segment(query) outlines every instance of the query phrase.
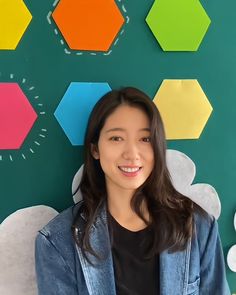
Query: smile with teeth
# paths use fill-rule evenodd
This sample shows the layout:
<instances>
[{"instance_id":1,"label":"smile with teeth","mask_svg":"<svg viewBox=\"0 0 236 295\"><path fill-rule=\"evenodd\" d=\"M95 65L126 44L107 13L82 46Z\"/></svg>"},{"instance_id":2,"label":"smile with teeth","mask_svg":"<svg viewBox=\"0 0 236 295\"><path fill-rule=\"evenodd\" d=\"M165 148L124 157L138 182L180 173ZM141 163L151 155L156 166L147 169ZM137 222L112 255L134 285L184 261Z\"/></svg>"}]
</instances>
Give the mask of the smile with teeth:
<instances>
[{"instance_id":1,"label":"smile with teeth","mask_svg":"<svg viewBox=\"0 0 236 295\"><path fill-rule=\"evenodd\" d=\"M138 171L143 167L126 167L118 166L119 169L124 172L129 173L133 173Z\"/></svg>"}]
</instances>

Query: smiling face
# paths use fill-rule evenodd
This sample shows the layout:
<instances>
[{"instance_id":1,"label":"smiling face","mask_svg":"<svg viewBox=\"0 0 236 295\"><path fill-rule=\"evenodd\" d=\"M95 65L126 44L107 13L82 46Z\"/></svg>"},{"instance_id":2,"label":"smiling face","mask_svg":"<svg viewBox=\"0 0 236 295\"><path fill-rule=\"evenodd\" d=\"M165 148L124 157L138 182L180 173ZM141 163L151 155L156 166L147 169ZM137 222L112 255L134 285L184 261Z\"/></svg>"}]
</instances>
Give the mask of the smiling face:
<instances>
[{"instance_id":1,"label":"smiling face","mask_svg":"<svg viewBox=\"0 0 236 295\"><path fill-rule=\"evenodd\" d=\"M149 119L145 112L138 108L125 105L121 105L107 118L103 127L101 130L97 147L92 146L92 153L94 158L100 160L100 164L105 175L106 184L108 195L111 193L124 193L128 190L132 195L135 191L135 190L143 184L152 172L154 164L154 155L152 146L150 140L150 124Z\"/></svg>"}]
</instances>

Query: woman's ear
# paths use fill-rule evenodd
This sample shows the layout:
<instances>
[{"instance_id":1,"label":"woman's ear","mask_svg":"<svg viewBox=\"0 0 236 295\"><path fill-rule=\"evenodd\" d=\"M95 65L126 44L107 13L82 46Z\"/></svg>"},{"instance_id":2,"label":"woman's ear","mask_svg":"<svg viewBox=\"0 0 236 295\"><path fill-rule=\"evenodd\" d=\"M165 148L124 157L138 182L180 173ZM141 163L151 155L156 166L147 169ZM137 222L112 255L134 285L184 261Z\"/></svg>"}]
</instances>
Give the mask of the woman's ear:
<instances>
[{"instance_id":1,"label":"woman's ear","mask_svg":"<svg viewBox=\"0 0 236 295\"><path fill-rule=\"evenodd\" d=\"M94 159L98 160L99 158L99 153L97 145L93 144L91 144L91 153L94 158Z\"/></svg>"}]
</instances>

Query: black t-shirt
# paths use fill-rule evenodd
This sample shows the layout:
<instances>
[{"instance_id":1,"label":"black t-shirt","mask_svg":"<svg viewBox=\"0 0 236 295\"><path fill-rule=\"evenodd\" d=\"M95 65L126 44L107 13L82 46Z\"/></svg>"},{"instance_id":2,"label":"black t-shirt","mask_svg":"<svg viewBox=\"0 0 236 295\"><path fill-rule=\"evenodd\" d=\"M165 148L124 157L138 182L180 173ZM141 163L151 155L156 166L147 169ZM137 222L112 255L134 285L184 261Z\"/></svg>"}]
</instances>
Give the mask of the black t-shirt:
<instances>
[{"instance_id":1,"label":"black t-shirt","mask_svg":"<svg viewBox=\"0 0 236 295\"><path fill-rule=\"evenodd\" d=\"M159 295L159 256L157 255L151 258L147 258L147 253L152 241L152 231L148 226L145 229L134 232L122 227L108 212L108 216L110 224L112 251L117 295Z\"/></svg>"}]
</instances>

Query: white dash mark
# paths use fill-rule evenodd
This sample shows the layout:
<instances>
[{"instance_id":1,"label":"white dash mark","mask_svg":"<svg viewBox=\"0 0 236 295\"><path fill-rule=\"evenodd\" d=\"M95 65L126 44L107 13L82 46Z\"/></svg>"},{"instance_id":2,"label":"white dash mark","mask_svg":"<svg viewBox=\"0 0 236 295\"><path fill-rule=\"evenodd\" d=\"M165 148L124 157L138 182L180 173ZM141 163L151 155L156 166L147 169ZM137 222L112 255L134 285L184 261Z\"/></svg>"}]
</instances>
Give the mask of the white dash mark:
<instances>
[{"instance_id":1,"label":"white dash mark","mask_svg":"<svg viewBox=\"0 0 236 295\"><path fill-rule=\"evenodd\" d=\"M38 96L33 97L36 99L37 99L40 97Z\"/></svg>"},{"instance_id":2,"label":"white dash mark","mask_svg":"<svg viewBox=\"0 0 236 295\"><path fill-rule=\"evenodd\" d=\"M121 36L124 32L124 28L120 33Z\"/></svg>"},{"instance_id":3,"label":"white dash mark","mask_svg":"<svg viewBox=\"0 0 236 295\"><path fill-rule=\"evenodd\" d=\"M24 77L22 80L23 85L26 81L26 79Z\"/></svg>"},{"instance_id":4,"label":"white dash mark","mask_svg":"<svg viewBox=\"0 0 236 295\"><path fill-rule=\"evenodd\" d=\"M121 0L118 0L118 2L121 2Z\"/></svg>"},{"instance_id":5,"label":"white dash mark","mask_svg":"<svg viewBox=\"0 0 236 295\"><path fill-rule=\"evenodd\" d=\"M63 46L64 45L64 41L61 39L60 38L60 42Z\"/></svg>"},{"instance_id":6,"label":"white dash mark","mask_svg":"<svg viewBox=\"0 0 236 295\"><path fill-rule=\"evenodd\" d=\"M98 54L92 52L92 53L89 54L92 55L94 56Z\"/></svg>"},{"instance_id":7,"label":"white dash mark","mask_svg":"<svg viewBox=\"0 0 236 295\"><path fill-rule=\"evenodd\" d=\"M0 155L0 161L2 161L2 155Z\"/></svg>"},{"instance_id":8,"label":"white dash mark","mask_svg":"<svg viewBox=\"0 0 236 295\"><path fill-rule=\"evenodd\" d=\"M55 7L59 1L60 0L55 0L53 4L53 7Z\"/></svg>"},{"instance_id":9,"label":"white dash mark","mask_svg":"<svg viewBox=\"0 0 236 295\"><path fill-rule=\"evenodd\" d=\"M34 141L35 144L39 146L41 146L39 145L41 144L36 141Z\"/></svg>"},{"instance_id":10,"label":"white dash mark","mask_svg":"<svg viewBox=\"0 0 236 295\"><path fill-rule=\"evenodd\" d=\"M105 56L106 54L106 56L111 54L112 50L111 49L108 53L104 53Z\"/></svg>"},{"instance_id":11,"label":"white dash mark","mask_svg":"<svg viewBox=\"0 0 236 295\"><path fill-rule=\"evenodd\" d=\"M13 156L9 155L10 160L13 161L12 157Z\"/></svg>"},{"instance_id":12,"label":"white dash mark","mask_svg":"<svg viewBox=\"0 0 236 295\"><path fill-rule=\"evenodd\" d=\"M119 39L118 37L114 43L114 46L118 43Z\"/></svg>"},{"instance_id":13,"label":"white dash mark","mask_svg":"<svg viewBox=\"0 0 236 295\"><path fill-rule=\"evenodd\" d=\"M30 148L31 153L34 153L34 151Z\"/></svg>"},{"instance_id":14,"label":"white dash mark","mask_svg":"<svg viewBox=\"0 0 236 295\"><path fill-rule=\"evenodd\" d=\"M45 138L45 135L39 134L39 136Z\"/></svg>"},{"instance_id":15,"label":"white dash mark","mask_svg":"<svg viewBox=\"0 0 236 295\"><path fill-rule=\"evenodd\" d=\"M40 107L44 105L42 103L38 103L38 107L39 105Z\"/></svg>"},{"instance_id":16,"label":"white dash mark","mask_svg":"<svg viewBox=\"0 0 236 295\"><path fill-rule=\"evenodd\" d=\"M44 112L40 112L41 115L44 115L46 113Z\"/></svg>"},{"instance_id":17,"label":"white dash mark","mask_svg":"<svg viewBox=\"0 0 236 295\"><path fill-rule=\"evenodd\" d=\"M58 35L58 33L57 29L54 29L55 34Z\"/></svg>"},{"instance_id":18,"label":"white dash mark","mask_svg":"<svg viewBox=\"0 0 236 295\"><path fill-rule=\"evenodd\" d=\"M76 55L83 55L83 53L81 52L77 52Z\"/></svg>"},{"instance_id":19,"label":"white dash mark","mask_svg":"<svg viewBox=\"0 0 236 295\"><path fill-rule=\"evenodd\" d=\"M65 48L64 51L66 54L71 54L71 52Z\"/></svg>"},{"instance_id":20,"label":"white dash mark","mask_svg":"<svg viewBox=\"0 0 236 295\"><path fill-rule=\"evenodd\" d=\"M47 132L47 129L40 129L44 132Z\"/></svg>"},{"instance_id":21,"label":"white dash mark","mask_svg":"<svg viewBox=\"0 0 236 295\"><path fill-rule=\"evenodd\" d=\"M28 89L30 91L34 89L36 87L32 86Z\"/></svg>"},{"instance_id":22,"label":"white dash mark","mask_svg":"<svg viewBox=\"0 0 236 295\"><path fill-rule=\"evenodd\" d=\"M47 16L48 23L51 24L51 19L50 19L52 12L53 11L49 11L48 15Z\"/></svg>"},{"instance_id":23,"label":"white dash mark","mask_svg":"<svg viewBox=\"0 0 236 295\"><path fill-rule=\"evenodd\" d=\"M23 153L22 155L23 159L26 159L25 155Z\"/></svg>"},{"instance_id":24,"label":"white dash mark","mask_svg":"<svg viewBox=\"0 0 236 295\"><path fill-rule=\"evenodd\" d=\"M124 5L122 5L122 9L126 14L127 12L127 11Z\"/></svg>"},{"instance_id":25,"label":"white dash mark","mask_svg":"<svg viewBox=\"0 0 236 295\"><path fill-rule=\"evenodd\" d=\"M130 19L127 15L126 18L126 23L128 24Z\"/></svg>"},{"instance_id":26,"label":"white dash mark","mask_svg":"<svg viewBox=\"0 0 236 295\"><path fill-rule=\"evenodd\" d=\"M14 78L14 74L10 74L10 78L13 79Z\"/></svg>"}]
</instances>

